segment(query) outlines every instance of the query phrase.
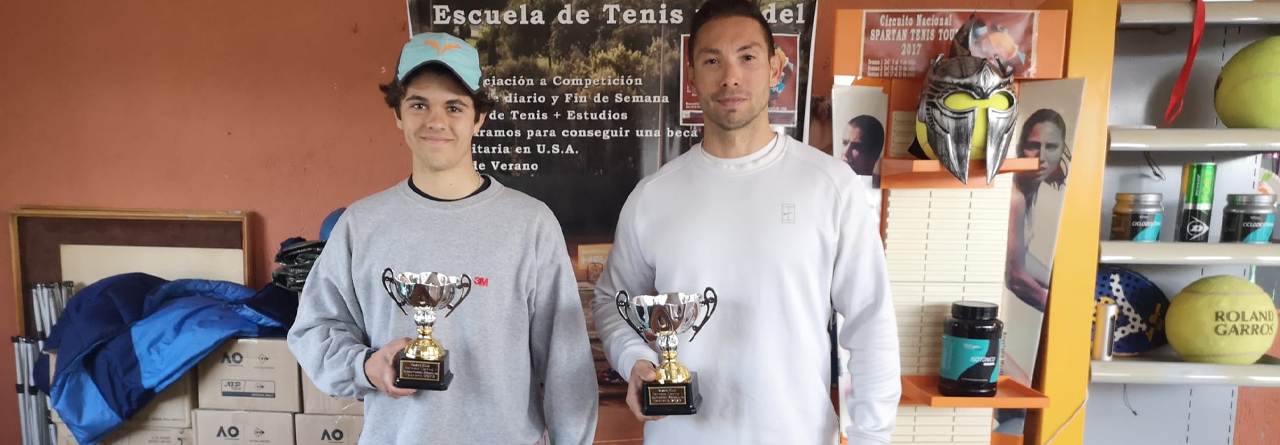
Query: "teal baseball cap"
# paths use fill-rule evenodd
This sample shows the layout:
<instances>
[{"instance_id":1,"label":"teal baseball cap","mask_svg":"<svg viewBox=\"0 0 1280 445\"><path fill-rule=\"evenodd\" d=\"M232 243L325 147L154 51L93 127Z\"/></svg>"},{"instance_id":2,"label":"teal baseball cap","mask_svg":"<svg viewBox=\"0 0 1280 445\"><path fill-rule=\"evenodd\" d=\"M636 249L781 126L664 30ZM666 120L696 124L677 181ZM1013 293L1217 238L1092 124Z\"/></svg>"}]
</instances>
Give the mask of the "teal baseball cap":
<instances>
[{"instance_id":1,"label":"teal baseball cap","mask_svg":"<svg viewBox=\"0 0 1280 445\"><path fill-rule=\"evenodd\" d=\"M397 73L397 80L402 82L418 69L429 64L438 63L451 70L473 95L480 90L481 74L478 53L474 47L460 38L444 33L422 33L412 37L403 47L398 64Z\"/></svg>"}]
</instances>

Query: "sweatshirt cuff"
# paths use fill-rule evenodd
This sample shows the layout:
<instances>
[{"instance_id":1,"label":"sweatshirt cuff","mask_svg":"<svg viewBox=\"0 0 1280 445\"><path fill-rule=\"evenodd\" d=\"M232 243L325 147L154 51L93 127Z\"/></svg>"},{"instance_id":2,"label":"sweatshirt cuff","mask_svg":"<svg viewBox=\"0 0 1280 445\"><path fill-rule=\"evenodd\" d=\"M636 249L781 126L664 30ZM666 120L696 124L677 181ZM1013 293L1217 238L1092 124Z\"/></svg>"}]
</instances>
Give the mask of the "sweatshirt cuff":
<instances>
[{"instance_id":1,"label":"sweatshirt cuff","mask_svg":"<svg viewBox=\"0 0 1280 445\"><path fill-rule=\"evenodd\" d=\"M856 427L850 426L847 432L847 445L888 445L892 442L888 438L874 437L861 434L857 434L853 432Z\"/></svg>"},{"instance_id":2,"label":"sweatshirt cuff","mask_svg":"<svg viewBox=\"0 0 1280 445\"><path fill-rule=\"evenodd\" d=\"M624 351L620 356L619 365L625 367L624 369L615 369L621 375L623 379L629 381L632 369L638 360L648 360L656 366L659 362L658 354L646 345L633 346Z\"/></svg>"},{"instance_id":3,"label":"sweatshirt cuff","mask_svg":"<svg viewBox=\"0 0 1280 445\"><path fill-rule=\"evenodd\" d=\"M366 394L377 391L377 387L373 386L365 371L365 366L366 358L370 355L370 351L376 351L375 349L369 348L365 348L355 355L354 365L354 385L362 397Z\"/></svg>"}]
</instances>

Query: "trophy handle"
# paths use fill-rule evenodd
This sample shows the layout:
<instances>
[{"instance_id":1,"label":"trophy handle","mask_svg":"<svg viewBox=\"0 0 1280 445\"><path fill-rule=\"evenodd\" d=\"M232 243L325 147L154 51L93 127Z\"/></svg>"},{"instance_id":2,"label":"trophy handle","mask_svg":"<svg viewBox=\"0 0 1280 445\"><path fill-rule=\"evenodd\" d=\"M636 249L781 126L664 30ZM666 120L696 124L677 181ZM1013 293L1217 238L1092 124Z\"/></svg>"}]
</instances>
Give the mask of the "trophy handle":
<instances>
[{"instance_id":1,"label":"trophy handle","mask_svg":"<svg viewBox=\"0 0 1280 445\"><path fill-rule=\"evenodd\" d=\"M644 334L642 329L633 322L625 309L630 306L627 302L629 295L625 290L620 290L615 296L615 305L620 315L637 333L646 343L650 343L648 339Z\"/></svg>"},{"instance_id":2,"label":"trophy handle","mask_svg":"<svg viewBox=\"0 0 1280 445\"><path fill-rule=\"evenodd\" d=\"M701 322L693 327L694 334L689 341L693 341L702 328L716 309L718 302L718 294L710 287L706 287L700 302L710 307L704 315Z\"/></svg>"},{"instance_id":3,"label":"trophy handle","mask_svg":"<svg viewBox=\"0 0 1280 445\"><path fill-rule=\"evenodd\" d=\"M460 288L465 288L463 295L455 302L451 303L448 307L449 311L445 316L446 318L455 310L457 306L461 304L469 294L472 287L472 281L468 274L462 274L460 280L465 283L458 286Z\"/></svg>"},{"instance_id":4,"label":"trophy handle","mask_svg":"<svg viewBox=\"0 0 1280 445\"><path fill-rule=\"evenodd\" d=\"M407 315L407 311L403 308L407 301L398 296L397 287L398 289L398 283L394 277L394 273L391 268L386 268L382 275L382 283L386 291L404 314Z\"/></svg>"}]
</instances>

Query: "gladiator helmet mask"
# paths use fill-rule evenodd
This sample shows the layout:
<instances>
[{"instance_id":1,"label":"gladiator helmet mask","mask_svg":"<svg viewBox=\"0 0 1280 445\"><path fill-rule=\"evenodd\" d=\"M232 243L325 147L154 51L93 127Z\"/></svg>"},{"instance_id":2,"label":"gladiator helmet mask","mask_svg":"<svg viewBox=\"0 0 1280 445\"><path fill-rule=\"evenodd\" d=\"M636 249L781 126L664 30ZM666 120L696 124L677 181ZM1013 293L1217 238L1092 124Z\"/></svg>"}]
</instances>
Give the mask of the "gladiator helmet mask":
<instances>
[{"instance_id":1,"label":"gladiator helmet mask","mask_svg":"<svg viewBox=\"0 0 1280 445\"><path fill-rule=\"evenodd\" d=\"M951 57L938 56L927 71L919 99L917 119L923 128L925 135L920 142L952 174L963 183L967 183L971 158L985 157L987 184L991 183L1005 159L1011 142L1017 111L1017 102L1012 87L1013 68L998 59L994 63L984 58L973 56L969 49L970 34L974 19L972 15L957 32L952 43Z\"/></svg>"}]
</instances>

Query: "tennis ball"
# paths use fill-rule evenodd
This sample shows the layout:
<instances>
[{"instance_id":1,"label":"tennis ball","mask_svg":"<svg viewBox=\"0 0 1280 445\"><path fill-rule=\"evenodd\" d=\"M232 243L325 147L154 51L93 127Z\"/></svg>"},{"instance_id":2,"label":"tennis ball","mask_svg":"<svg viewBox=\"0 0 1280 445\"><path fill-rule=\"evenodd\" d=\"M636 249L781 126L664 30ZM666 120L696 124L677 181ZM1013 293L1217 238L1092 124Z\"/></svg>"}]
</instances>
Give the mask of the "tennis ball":
<instances>
[{"instance_id":1,"label":"tennis ball","mask_svg":"<svg viewBox=\"0 0 1280 445\"><path fill-rule=\"evenodd\" d=\"M954 92L942 99L945 106L954 110L962 110L975 109L975 123L971 140L970 160L985 160L985 148L987 136L987 108L994 108L998 110L1008 110L1012 105L1012 100L1008 95L1001 93L985 99L978 99L965 92ZM928 143L927 128L923 122L916 120L916 136L927 157L931 159L938 159L933 147Z\"/></svg>"},{"instance_id":2,"label":"tennis ball","mask_svg":"<svg viewBox=\"0 0 1280 445\"><path fill-rule=\"evenodd\" d=\"M1173 299L1166 316L1165 325L1168 341L1181 358L1187 361L1226 364L1253 364L1272 346L1277 327L1276 309L1269 295L1255 284L1236 276L1215 276L1200 279L1187 286Z\"/></svg>"},{"instance_id":3,"label":"tennis ball","mask_svg":"<svg viewBox=\"0 0 1280 445\"><path fill-rule=\"evenodd\" d=\"M1223 124L1231 128L1280 128L1280 36L1259 40L1240 50L1223 66L1214 89L1216 111Z\"/></svg>"}]
</instances>

